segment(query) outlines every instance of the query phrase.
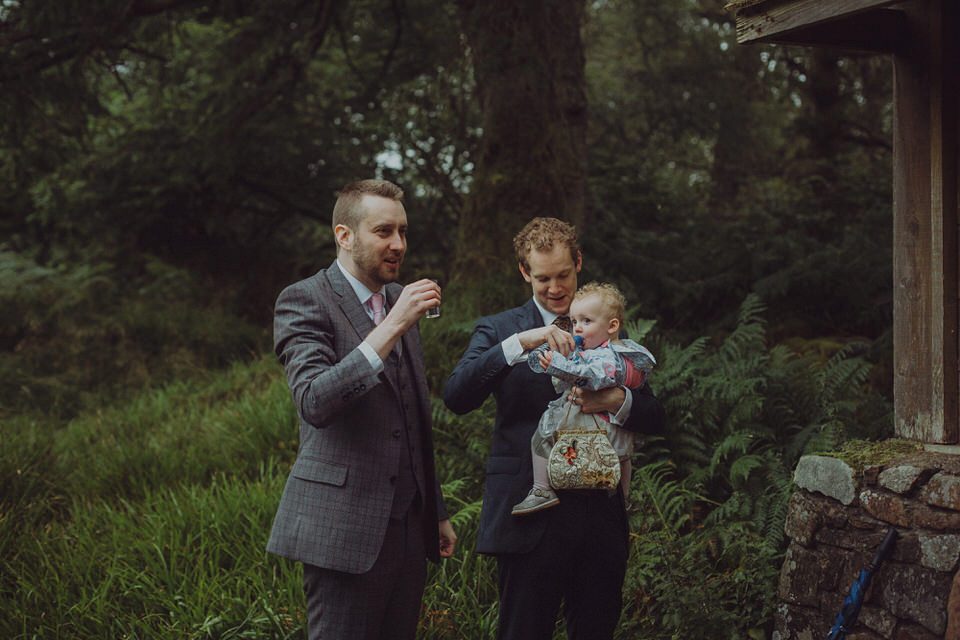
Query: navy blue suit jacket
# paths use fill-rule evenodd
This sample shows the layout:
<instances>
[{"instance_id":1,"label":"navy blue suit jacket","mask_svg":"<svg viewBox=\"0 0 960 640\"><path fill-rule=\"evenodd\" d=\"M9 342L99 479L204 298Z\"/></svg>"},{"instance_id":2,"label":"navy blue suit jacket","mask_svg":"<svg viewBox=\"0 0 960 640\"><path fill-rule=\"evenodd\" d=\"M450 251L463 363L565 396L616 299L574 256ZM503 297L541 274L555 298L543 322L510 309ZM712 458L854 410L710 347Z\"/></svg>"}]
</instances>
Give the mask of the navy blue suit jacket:
<instances>
[{"instance_id":1,"label":"navy blue suit jacket","mask_svg":"<svg viewBox=\"0 0 960 640\"><path fill-rule=\"evenodd\" d=\"M508 366L500 343L515 333L543 326L543 321L535 302L531 298L526 304L480 320L476 323L470 344L444 386L442 399L453 413L462 414L478 408L492 393L496 400L497 410L486 474L486 482L476 551L489 554L510 553L525 553L535 548L543 533L547 520L540 518L519 518L511 515L512 506L524 498L533 483L530 441L541 415L549 402L558 396L549 376L533 372L526 363ZM662 431L665 412L647 384L641 389L633 390L631 417L623 427L639 433L654 433Z\"/></svg>"}]
</instances>

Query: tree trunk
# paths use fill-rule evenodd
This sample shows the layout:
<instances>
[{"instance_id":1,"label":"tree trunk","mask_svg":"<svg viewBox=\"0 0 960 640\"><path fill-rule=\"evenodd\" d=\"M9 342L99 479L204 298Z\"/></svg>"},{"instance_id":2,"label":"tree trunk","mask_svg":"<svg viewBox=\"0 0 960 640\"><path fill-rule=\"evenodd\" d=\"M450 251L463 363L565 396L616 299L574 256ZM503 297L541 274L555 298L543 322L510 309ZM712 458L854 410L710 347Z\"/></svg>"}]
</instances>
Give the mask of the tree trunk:
<instances>
[{"instance_id":1,"label":"tree trunk","mask_svg":"<svg viewBox=\"0 0 960 640\"><path fill-rule=\"evenodd\" d=\"M577 224L584 218L586 174L586 125L585 58L580 31L584 13L584 0L534 0L519 3L512 0L459 0L459 5L474 67L483 128L483 139L470 191L461 214L452 280L457 290L480 293L467 303L473 313L489 312L518 301L523 290L512 249L512 237L534 216L552 216ZM510 272L509 281L518 283L508 291L483 285L502 280L504 272Z\"/></svg>"}]
</instances>

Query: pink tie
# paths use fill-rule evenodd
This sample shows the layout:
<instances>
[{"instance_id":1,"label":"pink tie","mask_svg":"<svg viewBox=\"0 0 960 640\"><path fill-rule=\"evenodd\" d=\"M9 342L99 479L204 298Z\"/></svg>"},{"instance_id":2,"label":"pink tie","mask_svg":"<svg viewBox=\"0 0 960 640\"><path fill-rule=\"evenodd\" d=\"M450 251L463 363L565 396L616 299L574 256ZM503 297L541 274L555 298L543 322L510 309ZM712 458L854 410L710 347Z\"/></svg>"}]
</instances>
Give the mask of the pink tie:
<instances>
[{"instance_id":1,"label":"pink tie","mask_svg":"<svg viewBox=\"0 0 960 640\"><path fill-rule=\"evenodd\" d=\"M370 303L373 313L373 320L375 325L379 325L383 319L383 293L374 293L370 299Z\"/></svg>"}]
</instances>

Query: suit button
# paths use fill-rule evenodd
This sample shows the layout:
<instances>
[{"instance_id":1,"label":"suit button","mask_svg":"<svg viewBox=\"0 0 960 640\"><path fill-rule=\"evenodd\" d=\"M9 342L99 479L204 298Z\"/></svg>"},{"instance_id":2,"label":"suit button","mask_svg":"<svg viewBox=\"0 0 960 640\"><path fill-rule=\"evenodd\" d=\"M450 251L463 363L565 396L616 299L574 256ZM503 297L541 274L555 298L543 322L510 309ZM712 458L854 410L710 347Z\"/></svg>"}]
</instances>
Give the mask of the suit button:
<instances>
[{"instance_id":1,"label":"suit button","mask_svg":"<svg viewBox=\"0 0 960 640\"><path fill-rule=\"evenodd\" d=\"M397 429L392 434L394 438L400 438L401 434L401 430Z\"/></svg>"},{"instance_id":2,"label":"suit button","mask_svg":"<svg viewBox=\"0 0 960 640\"><path fill-rule=\"evenodd\" d=\"M397 476L391 476L389 479L391 485L395 485L397 480Z\"/></svg>"}]
</instances>

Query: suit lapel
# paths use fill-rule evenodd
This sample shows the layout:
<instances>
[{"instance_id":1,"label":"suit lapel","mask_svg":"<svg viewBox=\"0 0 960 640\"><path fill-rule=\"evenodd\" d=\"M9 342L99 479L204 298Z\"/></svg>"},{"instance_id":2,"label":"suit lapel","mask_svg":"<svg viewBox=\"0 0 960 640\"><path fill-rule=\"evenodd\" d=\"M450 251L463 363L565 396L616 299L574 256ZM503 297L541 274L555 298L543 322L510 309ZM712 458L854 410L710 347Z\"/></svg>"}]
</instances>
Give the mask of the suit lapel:
<instances>
[{"instance_id":1,"label":"suit lapel","mask_svg":"<svg viewBox=\"0 0 960 640\"><path fill-rule=\"evenodd\" d=\"M532 297L526 303L517 309L518 313L518 318L517 323L521 331L544 326L543 318Z\"/></svg>"},{"instance_id":2,"label":"suit lapel","mask_svg":"<svg viewBox=\"0 0 960 640\"><path fill-rule=\"evenodd\" d=\"M338 304L357 336L359 344L374 327L373 322L360 302L356 294L335 261L325 272L332 289L339 297Z\"/></svg>"},{"instance_id":3,"label":"suit lapel","mask_svg":"<svg viewBox=\"0 0 960 640\"><path fill-rule=\"evenodd\" d=\"M332 289L339 297L339 307L349 322L356 335L358 345L374 328L374 324L366 309L360 302L353 288L343 274L338 265L334 264L326 272ZM399 394L395 367L385 366L389 363L385 363L383 374L389 386ZM387 303L391 306L398 296L400 287L391 285L385 288ZM391 354L391 358L397 358L400 341ZM405 335L402 340L407 340Z\"/></svg>"}]
</instances>

